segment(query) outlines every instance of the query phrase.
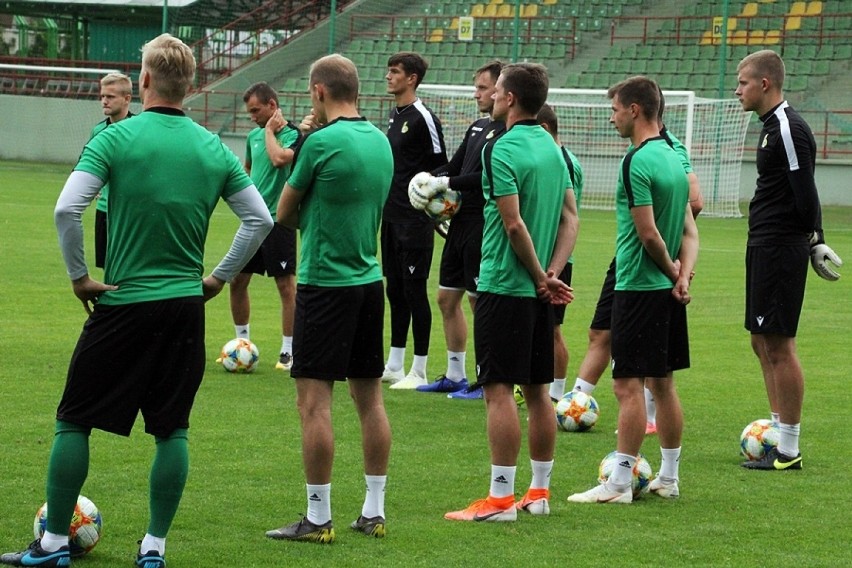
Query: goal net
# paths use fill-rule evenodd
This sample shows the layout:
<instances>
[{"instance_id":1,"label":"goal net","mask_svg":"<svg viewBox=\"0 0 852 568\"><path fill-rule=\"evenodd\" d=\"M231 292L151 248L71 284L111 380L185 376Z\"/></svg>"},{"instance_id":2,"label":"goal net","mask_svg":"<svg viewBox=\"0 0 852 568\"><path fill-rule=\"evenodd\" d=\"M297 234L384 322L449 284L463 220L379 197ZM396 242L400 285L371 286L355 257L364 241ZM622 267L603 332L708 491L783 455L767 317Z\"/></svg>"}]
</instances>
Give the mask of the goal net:
<instances>
[{"instance_id":1,"label":"goal net","mask_svg":"<svg viewBox=\"0 0 852 568\"><path fill-rule=\"evenodd\" d=\"M740 217L739 198L741 167L745 137L750 115L742 111L739 101L697 98L692 91L664 91L665 101L664 121L668 130L688 148L693 169L699 179L704 199L703 215L726 217ZM547 102L554 108L559 120L560 139L579 159L585 173L581 208L614 210L618 168L629 142L619 136L610 123L611 103L604 90L580 89L550 89ZM442 121L448 154L452 154L461 142L469 125L478 115L472 87L423 84L418 89L418 93Z\"/></svg>"}]
</instances>

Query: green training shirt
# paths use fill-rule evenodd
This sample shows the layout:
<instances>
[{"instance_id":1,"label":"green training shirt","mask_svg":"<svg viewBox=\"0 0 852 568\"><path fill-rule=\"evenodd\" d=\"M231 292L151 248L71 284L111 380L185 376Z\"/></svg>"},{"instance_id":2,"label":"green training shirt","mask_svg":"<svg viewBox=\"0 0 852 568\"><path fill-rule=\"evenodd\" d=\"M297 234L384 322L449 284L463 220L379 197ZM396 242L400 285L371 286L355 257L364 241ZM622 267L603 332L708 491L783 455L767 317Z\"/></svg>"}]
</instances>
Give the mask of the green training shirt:
<instances>
[{"instance_id":1,"label":"green training shirt","mask_svg":"<svg viewBox=\"0 0 852 568\"><path fill-rule=\"evenodd\" d=\"M105 283L119 286L118 290L106 292L100 297L100 304L115 305L202 295L203 255L210 217L218 201L253 185L239 160L216 136L176 110L164 108L150 109L135 117L112 125L87 143L75 169L92 174L109 184L108 208L110 221L108 225L108 247L105 268Z\"/></svg>"},{"instance_id":2,"label":"green training shirt","mask_svg":"<svg viewBox=\"0 0 852 568\"><path fill-rule=\"evenodd\" d=\"M282 189L290 174L292 163L277 169L273 164L266 150L265 133L265 128L258 127L249 132L247 137L246 156L250 156L250 175L252 180L266 203L271 215L275 218ZM289 121L275 136L280 147L293 149L298 142L300 135L298 128Z\"/></svg>"},{"instance_id":3,"label":"green training shirt","mask_svg":"<svg viewBox=\"0 0 852 568\"><path fill-rule=\"evenodd\" d=\"M107 212L107 203L109 186L107 184L102 187L96 203L96 210L103 212ZM110 117L108 117L96 124L92 129L90 135L90 140L113 123ZM130 118L135 115L129 111L125 119Z\"/></svg>"},{"instance_id":4,"label":"green training shirt","mask_svg":"<svg viewBox=\"0 0 852 568\"><path fill-rule=\"evenodd\" d=\"M568 167L571 183L575 196L576 206L579 213L583 186L583 170L578 158L569 150L565 146L561 146L564 158ZM568 258L568 263L573 264L574 259L573 254Z\"/></svg>"},{"instance_id":5,"label":"green training shirt","mask_svg":"<svg viewBox=\"0 0 852 568\"><path fill-rule=\"evenodd\" d=\"M679 156L661 136L645 140L640 146L629 151L621 162L616 197L617 236L616 241L616 291L647 291L673 288L673 283L667 275L663 273L645 249L637 233L630 209L639 206L652 206L656 225L665 243L671 259L676 258L680 248L683 231L685 209L688 199L688 180Z\"/></svg>"},{"instance_id":6,"label":"green training shirt","mask_svg":"<svg viewBox=\"0 0 852 568\"><path fill-rule=\"evenodd\" d=\"M486 145L483 150L483 191L485 198L483 239L478 291L518 297L536 297L535 282L512 248L496 204L496 198L511 195L518 195L520 212L532 240L536 254L542 266L546 267L552 255L566 190L572 188L566 163L560 148L554 144L551 136L533 120L519 121L502 135Z\"/></svg>"},{"instance_id":7,"label":"green training shirt","mask_svg":"<svg viewBox=\"0 0 852 568\"><path fill-rule=\"evenodd\" d=\"M305 194L300 204L299 217L301 240L298 280L300 284L330 287L362 285L382 280L382 272L376 257L381 216L389 191L394 171L393 157L387 136L362 117L337 119L307 135L302 142L295 156L289 185Z\"/></svg>"}]
</instances>

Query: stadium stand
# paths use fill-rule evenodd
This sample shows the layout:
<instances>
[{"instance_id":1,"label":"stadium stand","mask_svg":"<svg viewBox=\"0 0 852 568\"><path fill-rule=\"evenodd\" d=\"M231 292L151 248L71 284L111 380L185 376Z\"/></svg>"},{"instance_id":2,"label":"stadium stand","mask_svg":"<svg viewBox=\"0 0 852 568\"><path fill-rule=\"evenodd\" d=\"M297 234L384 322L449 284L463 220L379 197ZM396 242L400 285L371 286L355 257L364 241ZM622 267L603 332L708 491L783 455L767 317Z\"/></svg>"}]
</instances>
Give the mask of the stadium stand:
<instances>
[{"instance_id":1,"label":"stadium stand","mask_svg":"<svg viewBox=\"0 0 852 568\"><path fill-rule=\"evenodd\" d=\"M852 54L852 6L845 0L729 0L727 20L720 11L722 3L712 0L530 0L521 2L515 29L515 3L510 0L450 0L400 3L389 0L363 0L350 10L347 2L340 2L333 48L351 57L359 67L362 81L362 104L368 117L380 124L391 105L384 86L386 56L401 49L422 52L431 62L427 82L469 84L472 71L489 58L541 61L548 66L554 87L604 88L628 74L648 73L668 89L690 89L705 97L730 96L737 62L750 51L769 47L784 55L789 75L786 91L797 106L821 112L837 107L832 101L852 91L848 81ZM171 9L172 31L192 44L199 58L198 93L190 102L198 119L214 130L239 131L249 126L240 119L240 93L245 84L267 79L285 95L290 116L296 117L306 110L306 76L310 62L327 51L327 2L308 0L286 3L296 8L283 15L280 2L202 0L191 3L191 9ZM58 54L53 64L69 63L61 55L79 49L69 38L70 10L60 2L6 2L0 11L17 10L16 14L0 20L7 56L0 52L0 62L45 63L48 52ZM51 73L25 76L0 72L0 92L93 98L97 93L91 83ZM123 51L138 59L138 37L110 36L111 30L128 15L113 7L82 15L93 19L107 42L136 44ZM474 16L474 41L458 40L459 17ZM135 13L140 27L149 36L160 9ZM139 69L127 61L118 68L134 76ZM11 53L9 37L17 39L18 53ZM91 66L94 53L87 53L85 63ZM44 42L58 44L48 50ZM844 124L841 116L831 124Z\"/></svg>"}]
</instances>

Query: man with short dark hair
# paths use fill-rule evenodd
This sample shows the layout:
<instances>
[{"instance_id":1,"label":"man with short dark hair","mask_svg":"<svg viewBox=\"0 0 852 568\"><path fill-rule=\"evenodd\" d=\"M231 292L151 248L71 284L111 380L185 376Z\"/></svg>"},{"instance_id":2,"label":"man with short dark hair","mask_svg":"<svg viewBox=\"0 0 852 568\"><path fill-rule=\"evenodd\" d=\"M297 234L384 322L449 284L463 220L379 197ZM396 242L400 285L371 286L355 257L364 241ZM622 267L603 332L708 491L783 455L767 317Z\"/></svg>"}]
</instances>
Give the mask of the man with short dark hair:
<instances>
[{"instance_id":1,"label":"man with short dark hair","mask_svg":"<svg viewBox=\"0 0 852 568\"><path fill-rule=\"evenodd\" d=\"M295 149L299 143L300 133L296 126L283 118L278 102L277 92L264 81L252 85L245 92L243 98L248 114L258 127L247 133L245 167L263 197L271 215L275 214L282 189L289 176ZM295 307L296 236L294 230L276 223L256 254L232 281L229 287L230 305L236 337L250 339L250 301L248 288L253 274L268 275L274 279L281 302L282 343L275 369L289 370L292 365L293 314Z\"/></svg>"},{"instance_id":2,"label":"man with short dark hair","mask_svg":"<svg viewBox=\"0 0 852 568\"><path fill-rule=\"evenodd\" d=\"M482 256L474 328L478 383L483 385L486 404L488 439L491 452L491 481L488 497L475 501L462 510L445 513L445 519L463 521L515 521L519 510L535 515L549 515L549 487L555 443L556 423L548 389L553 369L553 313L550 303L563 304L574 299L570 288L558 278L573 249L578 230L576 204L565 161L549 134L539 126L535 118L547 96L549 82L546 69L540 64L523 63L504 66L495 88L493 118L506 121L506 132L483 148L483 191L485 198ZM521 441L521 428L513 392L516 384L521 386L529 412L528 441L533 479L526 494L516 504L514 495L515 477Z\"/></svg>"},{"instance_id":3,"label":"man with short dark hair","mask_svg":"<svg viewBox=\"0 0 852 568\"><path fill-rule=\"evenodd\" d=\"M391 389L412 389L427 384L426 367L431 331L432 317L427 285L434 248L434 224L424 213L413 208L408 197L409 182L419 172L430 171L447 163L446 152L441 124L437 117L417 96L416 90L424 78L428 67L424 58L417 53L401 52L389 57L386 77L388 93L394 96L396 105L390 112L387 135L394 155L394 177L382 216L381 237L382 267L387 283L386 293L390 308L391 344L383 379L392 383ZM404 376L404 359L409 327L413 333L414 355L410 373Z\"/></svg>"},{"instance_id":4,"label":"man with short dark hair","mask_svg":"<svg viewBox=\"0 0 852 568\"><path fill-rule=\"evenodd\" d=\"M447 348L447 371L431 384L418 386L417 391L447 393L450 398L469 399L482 399L482 387L470 388L465 369L467 337L467 323L461 307L462 297L467 294L472 313L475 308L481 251L483 221L482 164L481 155L483 146L505 131L505 124L491 116L494 102L491 96L504 63L494 60L477 69L474 75L474 96L479 112L487 115L471 124L458 148L449 163L431 172L417 175L428 182L413 193L409 188L409 198L416 209L423 209L437 192L449 189L462 193L462 205L453 217L442 250L437 300L441 312Z\"/></svg>"},{"instance_id":5,"label":"man with short dark hair","mask_svg":"<svg viewBox=\"0 0 852 568\"><path fill-rule=\"evenodd\" d=\"M678 497L678 466L680 457L683 416L672 373L690 366L685 304L689 302L689 279L697 254L697 239L684 239L684 226L691 213L688 209L689 184L678 155L660 135L657 119L660 101L657 83L641 75L623 81L608 90L613 112L610 120L621 137L630 139L631 147L621 164L616 195L617 236L616 241L615 284L612 308L612 362L613 386L619 405L616 466L606 482L584 492L571 495L569 501L581 503L631 503L633 471L645 433L646 417L644 385L648 385L658 406L658 430L663 459L660 473L650 488L663 497Z\"/></svg>"}]
</instances>

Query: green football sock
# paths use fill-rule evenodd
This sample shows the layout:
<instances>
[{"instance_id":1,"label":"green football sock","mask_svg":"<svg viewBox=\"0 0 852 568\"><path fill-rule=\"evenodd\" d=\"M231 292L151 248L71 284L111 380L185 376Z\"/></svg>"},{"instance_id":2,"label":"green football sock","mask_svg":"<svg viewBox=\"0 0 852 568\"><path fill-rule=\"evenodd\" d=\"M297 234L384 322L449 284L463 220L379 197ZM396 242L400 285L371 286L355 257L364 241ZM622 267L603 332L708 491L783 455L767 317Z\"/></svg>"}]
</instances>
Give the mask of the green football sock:
<instances>
[{"instance_id":1,"label":"green football sock","mask_svg":"<svg viewBox=\"0 0 852 568\"><path fill-rule=\"evenodd\" d=\"M87 477L89 461L89 444L90 428L62 421L56 421L55 434L49 462L46 487L47 492L48 512L46 531L60 535L68 535L70 523L76 504L78 496Z\"/></svg>"},{"instance_id":2,"label":"green football sock","mask_svg":"<svg viewBox=\"0 0 852 568\"><path fill-rule=\"evenodd\" d=\"M150 517L148 533L154 537L165 538L169 530L181 500L187 477L189 465L188 446L188 433L186 429L176 429L170 436L165 438L157 437L155 458L151 468L149 493Z\"/></svg>"}]
</instances>

